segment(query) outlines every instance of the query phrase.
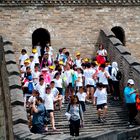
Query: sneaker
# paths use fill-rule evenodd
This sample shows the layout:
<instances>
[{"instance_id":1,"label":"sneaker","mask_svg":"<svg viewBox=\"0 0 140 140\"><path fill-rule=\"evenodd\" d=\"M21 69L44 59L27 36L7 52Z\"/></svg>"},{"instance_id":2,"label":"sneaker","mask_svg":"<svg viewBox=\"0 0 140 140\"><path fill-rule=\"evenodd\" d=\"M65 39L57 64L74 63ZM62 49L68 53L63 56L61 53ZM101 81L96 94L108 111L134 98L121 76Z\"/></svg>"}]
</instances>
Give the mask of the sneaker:
<instances>
[{"instance_id":1,"label":"sneaker","mask_svg":"<svg viewBox=\"0 0 140 140\"><path fill-rule=\"evenodd\" d=\"M98 118L98 123L103 123L103 120L100 118Z\"/></svg>"},{"instance_id":2,"label":"sneaker","mask_svg":"<svg viewBox=\"0 0 140 140\"><path fill-rule=\"evenodd\" d=\"M105 117L103 117L103 122L107 122Z\"/></svg>"},{"instance_id":3,"label":"sneaker","mask_svg":"<svg viewBox=\"0 0 140 140\"><path fill-rule=\"evenodd\" d=\"M131 124L127 127L132 128L136 126Z\"/></svg>"}]
</instances>

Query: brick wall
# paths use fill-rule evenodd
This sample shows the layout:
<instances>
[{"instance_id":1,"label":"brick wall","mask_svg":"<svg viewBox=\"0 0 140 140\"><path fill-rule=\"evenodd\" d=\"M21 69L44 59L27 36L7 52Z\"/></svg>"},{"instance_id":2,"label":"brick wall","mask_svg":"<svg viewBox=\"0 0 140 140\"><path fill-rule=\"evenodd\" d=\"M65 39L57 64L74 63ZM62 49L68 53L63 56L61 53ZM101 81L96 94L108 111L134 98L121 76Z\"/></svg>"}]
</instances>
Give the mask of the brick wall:
<instances>
[{"instance_id":1,"label":"brick wall","mask_svg":"<svg viewBox=\"0 0 140 140\"><path fill-rule=\"evenodd\" d=\"M126 47L128 47L133 54L140 58L140 54L137 52L140 52L140 39L139 35L140 31L139 24L140 24L140 20L139 16L140 10L139 6L108 6L96 6L98 5L92 6L63 6L59 5L60 6L27 6L21 7L23 6L6 7L0 6L0 32L2 36L13 42L14 49L18 58L22 47L30 50L32 44L31 37L34 30L41 27L48 29L51 35L52 46L55 48L55 51L62 47L67 47L71 52L74 55L76 51L81 51L83 56L90 56L94 53L95 45L98 35L100 28L106 28L110 30L115 26L121 26L125 30L126 36Z\"/></svg>"}]
</instances>

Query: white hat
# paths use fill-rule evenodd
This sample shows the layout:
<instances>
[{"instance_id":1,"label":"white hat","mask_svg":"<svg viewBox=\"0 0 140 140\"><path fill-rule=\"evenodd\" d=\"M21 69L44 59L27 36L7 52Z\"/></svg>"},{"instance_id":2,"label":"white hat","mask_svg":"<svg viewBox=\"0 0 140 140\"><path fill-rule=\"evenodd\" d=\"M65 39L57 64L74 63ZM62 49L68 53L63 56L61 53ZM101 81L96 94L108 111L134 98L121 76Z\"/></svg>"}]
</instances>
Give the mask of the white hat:
<instances>
[{"instance_id":1,"label":"white hat","mask_svg":"<svg viewBox=\"0 0 140 140\"><path fill-rule=\"evenodd\" d=\"M132 79L130 79L126 82L132 85L134 85L134 80Z\"/></svg>"},{"instance_id":2,"label":"white hat","mask_svg":"<svg viewBox=\"0 0 140 140\"><path fill-rule=\"evenodd\" d=\"M46 68L42 68L41 72L42 71L48 71L48 69Z\"/></svg>"}]
</instances>

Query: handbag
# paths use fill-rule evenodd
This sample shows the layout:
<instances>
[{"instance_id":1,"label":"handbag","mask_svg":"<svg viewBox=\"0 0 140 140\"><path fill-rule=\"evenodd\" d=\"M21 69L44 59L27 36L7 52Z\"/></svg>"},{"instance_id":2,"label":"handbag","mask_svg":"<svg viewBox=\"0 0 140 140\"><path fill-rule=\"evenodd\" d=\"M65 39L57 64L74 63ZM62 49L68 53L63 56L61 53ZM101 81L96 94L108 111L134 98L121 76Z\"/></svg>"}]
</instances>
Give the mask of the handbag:
<instances>
[{"instance_id":1,"label":"handbag","mask_svg":"<svg viewBox=\"0 0 140 140\"><path fill-rule=\"evenodd\" d=\"M65 115L68 121L70 120L71 116L71 114L67 112L66 111Z\"/></svg>"}]
</instances>

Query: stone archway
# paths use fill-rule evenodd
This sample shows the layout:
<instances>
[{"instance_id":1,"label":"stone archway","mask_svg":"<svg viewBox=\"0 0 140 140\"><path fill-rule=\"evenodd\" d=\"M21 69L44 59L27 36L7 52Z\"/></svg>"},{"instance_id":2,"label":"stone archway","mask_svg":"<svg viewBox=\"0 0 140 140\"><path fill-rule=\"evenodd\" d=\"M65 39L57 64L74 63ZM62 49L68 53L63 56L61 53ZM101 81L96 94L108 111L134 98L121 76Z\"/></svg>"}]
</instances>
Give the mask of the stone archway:
<instances>
[{"instance_id":1,"label":"stone archway","mask_svg":"<svg viewBox=\"0 0 140 140\"><path fill-rule=\"evenodd\" d=\"M33 48L38 45L41 47L41 55L42 57L44 53L44 49L46 45L51 45L51 39L50 34L48 30L44 28L39 28L35 30L32 35L32 46Z\"/></svg>"},{"instance_id":2,"label":"stone archway","mask_svg":"<svg viewBox=\"0 0 140 140\"><path fill-rule=\"evenodd\" d=\"M115 34L116 38L117 38L121 41L124 46L125 46L126 42L125 37L125 32L123 28L119 26L116 26L112 28L111 31Z\"/></svg>"}]
</instances>

